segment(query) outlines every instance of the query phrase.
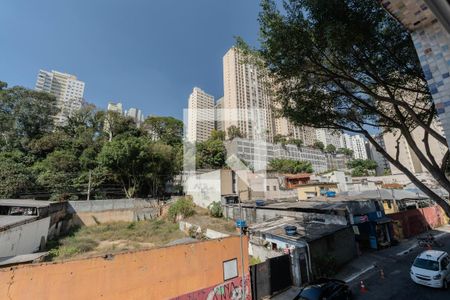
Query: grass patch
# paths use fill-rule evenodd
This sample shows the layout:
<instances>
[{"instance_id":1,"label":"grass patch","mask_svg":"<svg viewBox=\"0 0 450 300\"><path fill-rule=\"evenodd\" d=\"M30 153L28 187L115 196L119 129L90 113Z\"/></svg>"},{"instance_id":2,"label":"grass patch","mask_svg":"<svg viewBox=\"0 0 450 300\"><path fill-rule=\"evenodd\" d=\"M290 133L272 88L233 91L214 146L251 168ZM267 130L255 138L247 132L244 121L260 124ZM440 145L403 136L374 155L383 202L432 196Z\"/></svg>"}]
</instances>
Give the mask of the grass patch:
<instances>
[{"instance_id":1,"label":"grass patch","mask_svg":"<svg viewBox=\"0 0 450 300\"><path fill-rule=\"evenodd\" d=\"M162 219L156 219L134 222L118 222L105 224L101 224L89 227L75 228L66 236L55 241L49 241L47 245L50 255L50 259L64 259L87 253L98 254L109 251L115 251L137 249L143 248L143 245L162 246L174 240L185 237L185 234L179 230L178 224ZM110 247L103 249L98 249L102 242L112 242ZM118 244L113 242L118 240Z\"/></svg>"}]
</instances>

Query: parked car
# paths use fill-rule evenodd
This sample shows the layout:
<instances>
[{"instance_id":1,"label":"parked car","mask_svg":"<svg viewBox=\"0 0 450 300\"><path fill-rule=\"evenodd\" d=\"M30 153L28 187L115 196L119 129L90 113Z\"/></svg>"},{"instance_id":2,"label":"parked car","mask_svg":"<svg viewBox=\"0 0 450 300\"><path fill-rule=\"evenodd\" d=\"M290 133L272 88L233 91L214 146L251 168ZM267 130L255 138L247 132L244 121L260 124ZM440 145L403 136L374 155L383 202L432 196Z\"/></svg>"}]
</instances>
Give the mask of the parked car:
<instances>
[{"instance_id":1,"label":"parked car","mask_svg":"<svg viewBox=\"0 0 450 300\"><path fill-rule=\"evenodd\" d=\"M410 273L411 278L415 283L427 286L438 288L442 288L447 289L450 278L450 272L449 257L448 253L444 251L432 250L427 250L418 255L415 260L411 268Z\"/></svg>"},{"instance_id":2,"label":"parked car","mask_svg":"<svg viewBox=\"0 0 450 300\"><path fill-rule=\"evenodd\" d=\"M347 284L343 281L335 279L329 279L323 278L314 282L307 286L303 287L298 295L293 299L298 300L321 300L325 299L330 300L347 300L351 299L351 292Z\"/></svg>"}]
</instances>

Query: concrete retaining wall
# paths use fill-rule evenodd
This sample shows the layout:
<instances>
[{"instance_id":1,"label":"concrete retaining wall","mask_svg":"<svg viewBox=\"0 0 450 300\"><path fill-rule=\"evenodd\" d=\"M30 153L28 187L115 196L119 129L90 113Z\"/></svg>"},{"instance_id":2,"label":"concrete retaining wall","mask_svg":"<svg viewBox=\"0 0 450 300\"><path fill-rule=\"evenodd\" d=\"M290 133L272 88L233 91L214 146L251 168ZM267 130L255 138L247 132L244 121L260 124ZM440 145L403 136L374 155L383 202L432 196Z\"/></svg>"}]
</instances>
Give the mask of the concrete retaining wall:
<instances>
[{"instance_id":1,"label":"concrete retaining wall","mask_svg":"<svg viewBox=\"0 0 450 300\"><path fill-rule=\"evenodd\" d=\"M113 200L103 200L81 201L69 201L68 208L68 213L73 214L73 224L83 226L90 226L102 223L122 221L129 222L157 218L161 213L161 208L158 204L158 200L128 199L115 199Z\"/></svg>"}]
</instances>

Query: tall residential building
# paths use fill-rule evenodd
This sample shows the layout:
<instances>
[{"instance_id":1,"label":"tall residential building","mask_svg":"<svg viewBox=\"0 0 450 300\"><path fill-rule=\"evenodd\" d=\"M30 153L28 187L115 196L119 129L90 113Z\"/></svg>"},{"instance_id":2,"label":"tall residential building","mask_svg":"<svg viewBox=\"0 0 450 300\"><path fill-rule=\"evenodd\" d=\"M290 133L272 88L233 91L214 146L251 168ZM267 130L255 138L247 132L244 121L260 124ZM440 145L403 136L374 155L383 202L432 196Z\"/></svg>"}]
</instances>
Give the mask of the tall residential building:
<instances>
[{"instance_id":1,"label":"tall residential building","mask_svg":"<svg viewBox=\"0 0 450 300\"><path fill-rule=\"evenodd\" d=\"M390 171L390 165L386 158L376 150L374 146L369 142L366 142L366 149L368 156L368 158L376 162L377 163L376 174L378 176L384 175L386 171ZM386 150L386 148L384 142L383 135L379 134L379 135L372 136L378 144L385 150Z\"/></svg>"},{"instance_id":2,"label":"tall residential building","mask_svg":"<svg viewBox=\"0 0 450 300\"><path fill-rule=\"evenodd\" d=\"M351 136L352 147L351 150L353 150L353 158L357 159L361 159L365 160L369 158L368 157L366 150L365 144L365 140L363 136L361 135L355 135Z\"/></svg>"},{"instance_id":3,"label":"tall residential building","mask_svg":"<svg viewBox=\"0 0 450 300\"><path fill-rule=\"evenodd\" d=\"M56 71L50 71L40 70L38 74L35 89L38 91L43 91L54 95L57 101L56 104L59 110L59 112L53 117L55 125L62 126L67 123L67 119L83 106L84 101L83 99L85 84L84 82L77 80L76 76Z\"/></svg>"},{"instance_id":4,"label":"tall residential building","mask_svg":"<svg viewBox=\"0 0 450 300\"><path fill-rule=\"evenodd\" d=\"M216 130L225 131L224 124L224 112L223 108L224 108L223 102L224 104L223 97L216 101L216 103L214 107L215 113L215 128Z\"/></svg>"},{"instance_id":5,"label":"tall residential building","mask_svg":"<svg viewBox=\"0 0 450 300\"><path fill-rule=\"evenodd\" d=\"M191 142L199 142L206 141L211 136L211 132L214 128L215 117L214 102L214 97L206 93L198 87L194 87L188 101L187 130L187 140Z\"/></svg>"},{"instance_id":6,"label":"tall residential building","mask_svg":"<svg viewBox=\"0 0 450 300\"><path fill-rule=\"evenodd\" d=\"M107 111L113 111L119 113L121 115L123 115L123 108L122 103L118 102L119 103L109 102L107 107Z\"/></svg>"},{"instance_id":7,"label":"tall residential building","mask_svg":"<svg viewBox=\"0 0 450 300\"><path fill-rule=\"evenodd\" d=\"M351 135L344 133L341 137L341 148L346 148L352 150L353 147L352 142Z\"/></svg>"},{"instance_id":8,"label":"tall residential building","mask_svg":"<svg viewBox=\"0 0 450 300\"><path fill-rule=\"evenodd\" d=\"M426 79L435 104L436 109L441 122L445 136L450 137L450 101L449 97L450 83L450 1L446 0L382 0L381 3L396 19L403 23L410 32ZM450 143L450 139L447 139L447 143Z\"/></svg>"},{"instance_id":9,"label":"tall residential building","mask_svg":"<svg viewBox=\"0 0 450 300\"><path fill-rule=\"evenodd\" d=\"M301 128L298 126L293 125L287 118L283 117L278 117L274 118L274 135L281 135L290 138L299 139L303 139Z\"/></svg>"},{"instance_id":10,"label":"tall residential building","mask_svg":"<svg viewBox=\"0 0 450 300\"><path fill-rule=\"evenodd\" d=\"M322 129L316 129L316 140L319 141L323 143L325 147L330 144L336 147L336 149L341 148L341 135L343 135L339 132L334 130L321 128Z\"/></svg>"},{"instance_id":11,"label":"tall residential building","mask_svg":"<svg viewBox=\"0 0 450 300\"><path fill-rule=\"evenodd\" d=\"M231 126L236 126L245 138L261 140L272 141L274 131L273 127L272 104L268 86L268 80L264 73L258 66L247 63L243 61L244 58L237 48L232 47L223 57L224 95L223 105L225 113L224 125L225 131Z\"/></svg>"},{"instance_id":12,"label":"tall residential building","mask_svg":"<svg viewBox=\"0 0 450 300\"><path fill-rule=\"evenodd\" d=\"M394 158L397 157L397 140L398 142L398 152L399 161L409 170L414 173L418 173L427 172L427 171L410 147L406 140L403 136L399 137L399 132L388 132L383 135L383 137L387 153ZM447 148L430 135L429 140L430 151L436 161L441 162L447 150ZM426 153L424 142L423 143L424 132L423 128L419 127L412 131L412 136L421 153ZM443 129L439 122L432 122L432 128L443 135ZM390 166L392 174L400 174L403 173L391 164Z\"/></svg>"},{"instance_id":13,"label":"tall residential building","mask_svg":"<svg viewBox=\"0 0 450 300\"><path fill-rule=\"evenodd\" d=\"M125 116L132 118L135 123L136 123L137 127L140 127L141 125L144 121L144 116L141 110L136 108L130 108L125 112Z\"/></svg>"}]
</instances>

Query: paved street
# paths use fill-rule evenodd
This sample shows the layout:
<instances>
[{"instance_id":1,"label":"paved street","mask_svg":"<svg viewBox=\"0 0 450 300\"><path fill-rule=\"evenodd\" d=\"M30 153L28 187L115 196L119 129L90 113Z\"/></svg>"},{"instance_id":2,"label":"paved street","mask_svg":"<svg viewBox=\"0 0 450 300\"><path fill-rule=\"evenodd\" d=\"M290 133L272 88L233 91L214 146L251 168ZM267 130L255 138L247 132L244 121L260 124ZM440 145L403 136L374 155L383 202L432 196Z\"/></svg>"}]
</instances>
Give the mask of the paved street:
<instances>
[{"instance_id":1,"label":"paved street","mask_svg":"<svg viewBox=\"0 0 450 300\"><path fill-rule=\"evenodd\" d=\"M390 251L386 250L372 253L371 256L377 258L377 266L364 274L354 279L349 283L356 299L366 300L373 299L406 299L411 300L416 299L425 300L429 299L438 300L450 299L450 289L446 291L441 289L434 289L418 285L411 281L409 274L410 266L417 255L425 249L421 248L414 248L407 254L401 255L397 255L395 251L395 246ZM441 248L434 248L437 250L444 250L450 253L450 234L446 234L439 239L445 246ZM360 293L360 281L363 280L368 291L364 293ZM385 279L380 279L380 269L384 269Z\"/></svg>"}]
</instances>

